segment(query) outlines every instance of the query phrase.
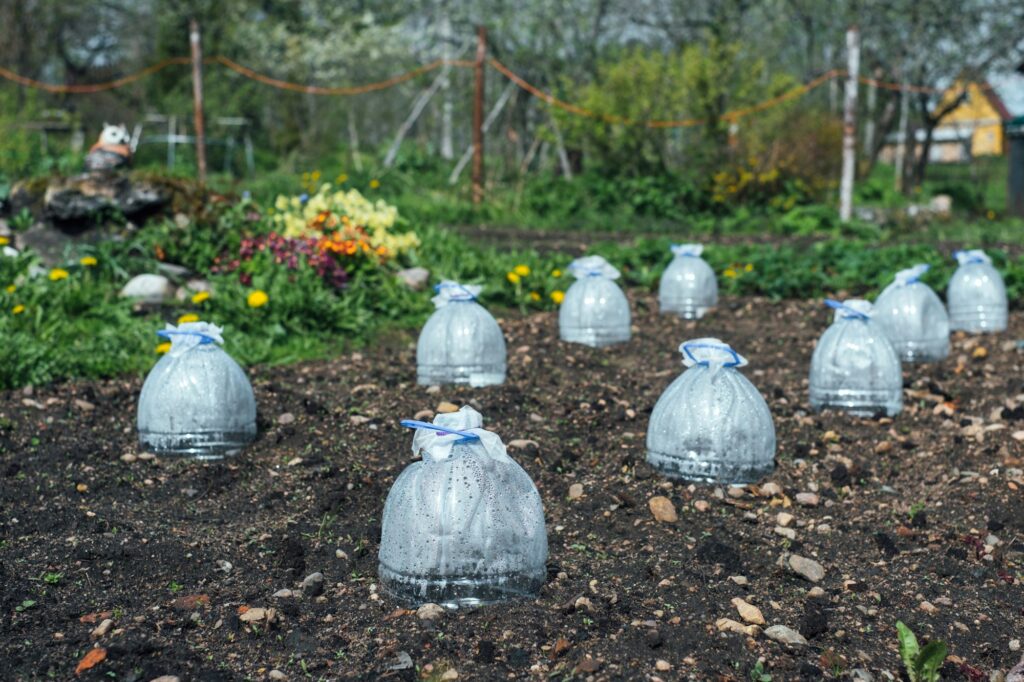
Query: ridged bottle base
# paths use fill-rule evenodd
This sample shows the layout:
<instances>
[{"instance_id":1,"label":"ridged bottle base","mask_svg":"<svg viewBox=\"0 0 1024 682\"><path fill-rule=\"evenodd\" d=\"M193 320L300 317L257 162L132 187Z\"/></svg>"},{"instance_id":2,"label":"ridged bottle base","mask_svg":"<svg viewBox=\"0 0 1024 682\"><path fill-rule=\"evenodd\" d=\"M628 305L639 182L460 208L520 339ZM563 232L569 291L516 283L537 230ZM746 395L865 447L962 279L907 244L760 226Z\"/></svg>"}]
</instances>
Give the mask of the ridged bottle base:
<instances>
[{"instance_id":1,"label":"ridged bottle base","mask_svg":"<svg viewBox=\"0 0 1024 682\"><path fill-rule=\"evenodd\" d=\"M700 305L692 302L662 301L659 304L659 310L661 314L672 314L684 319L690 320L701 319L708 311L712 309L712 306Z\"/></svg>"},{"instance_id":2,"label":"ridged bottle base","mask_svg":"<svg viewBox=\"0 0 1024 682\"><path fill-rule=\"evenodd\" d=\"M597 348L628 342L632 336L629 328L624 329L592 329L560 329L560 337L562 341L581 344Z\"/></svg>"},{"instance_id":3,"label":"ridged bottle base","mask_svg":"<svg viewBox=\"0 0 1024 682\"><path fill-rule=\"evenodd\" d=\"M948 356L950 348L948 338L925 341L891 341L902 362L912 363L941 361Z\"/></svg>"},{"instance_id":4,"label":"ridged bottle base","mask_svg":"<svg viewBox=\"0 0 1024 682\"><path fill-rule=\"evenodd\" d=\"M831 409L845 412L854 416L865 417L873 417L877 415L894 416L902 410L902 391L859 391L846 389L834 390L828 390L818 389L812 386L810 390L810 406L817 411Z\"/></svg>"},{"instance_id":5,"label":"ridged bottle base","mask_svg":"<svg viewBox=\"0 0 1024 682\"><path fill-rule=\"evenodd\" d=\"M534 575L517 574L474 576L430 577L400 573L379 563L378 573L384 592L401 604L408 606L416 606L426 603L435 603L450 609L475 607L514 600L535 598L545 582L546 573L543 569Z\"/></svg>"},{"instance_id":6,"label":"ridged bottle base","mask_svg":"<svg viewBox=\"0 0 1024 682\"><path fill-rule=\"evenodd\" d=\"M158 455L188 457L200 460L213 461L236 455L256 438L255 424L251 431L225 433L221 432L183 434L177 433L163 433L148 431L139 431L140 446L144 449Z\"/></svg>"},{"instance_id":7,"label":"ridged bottle base","mask_svg":"<svg viewBox=\"0 0 1024 682\"><path fill-rule=\"evenodd\" d=\"M988 310L980 311L975 308L965 309L951 309L949 310L950 324L950 329L956 331L964 331L970 333L998 333L1006 330L1008 322L1008 314L1006 310Z\"/></svg>"},{"instance_id":8,"label":"ridged bottle base","mask_svg":"<svg viewBox=\"0 0 1024 682\"><path fill-rule=\"evenodd\" d=\"M423 386L453 384L468 385L472 387L480 387L504 384L506 377L506 365L500 365L430 366L419 365L417 369L417 383Z\"/></svg>"},{"instance_id":9,"label":"ridged bottle base","mask_svg":"<svg viewBox=\"0 0 1024 682\"><path fill-rule=\"evenodd\" d=\"M774 471L774 461L763 465L739 465L721 462L722 457L716 453L705 453L691 452L687 457L648 450L647 461L650 465L668 478L681 479L692 482L726 484L743 484L756 482Z\"/></svg>"}]
</instances>

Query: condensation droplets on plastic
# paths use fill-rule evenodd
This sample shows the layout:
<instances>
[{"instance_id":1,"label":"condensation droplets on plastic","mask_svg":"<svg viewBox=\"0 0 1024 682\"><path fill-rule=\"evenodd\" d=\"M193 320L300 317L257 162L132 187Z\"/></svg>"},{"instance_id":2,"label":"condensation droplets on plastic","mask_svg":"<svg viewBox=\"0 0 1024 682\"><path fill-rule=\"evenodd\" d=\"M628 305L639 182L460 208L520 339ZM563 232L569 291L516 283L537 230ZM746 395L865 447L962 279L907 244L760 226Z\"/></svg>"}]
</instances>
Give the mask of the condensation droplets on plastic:
<instances>
[{"instance_id":1,"label":"condensation droplets on plastic","mask_svg":"<svg viewBox=\"0 0 1024 682\"><path fill-rule=\"evenodd\" d=\"M930 267L925 264L920 264L911 268L900 271L895 275L894 280L879 296L874 307L874 317L887 336L903 362L922 362L943 360L949 354L949 318L942 302L933 290L919 279Z\"/></svg>"},{"instance_id":2,"label":"condensation droplets on plastic","mask_svg":"<svg viewBox=\"0 0 1024 682\"><path fill-rule=\"evenodd\" d=\"M685 319L700 319L718 303L718 286L714 271L701 257L703 246L699 244L682 244L670 246L674 257L660 279L659 288L659 307L661 312L675 314Z\"/></svg>"},{"instance_id":3,"label":"condensation droplets on plastic","mask_svg":"<svg viewBox=\"0 0 1024 682\"><path fill-rule=\"evenodd\" d=\"M895 415L902 410L902 377L900 359L884 332L872 319L873 307L869 301L854 299L842 303L828 299L825 303L835 310L834 321L819 339L812 356L809 383L810 403L813 409L820 410L828 408L845 411L858 416Z\"/></svg>"},{"instance_id":4,"label":"condensation droplets on plastic","mask_svg":"<svg viewBox=\"0 0 1024 682\"><path fill-rule=\"evenodd\" d=\"M536 596L546 578L547 540L541 499L529 475L509 456L499 435L482 428L482 416L468 405L457 412L437 415L432 424L404 420L403 425L415 428L412 451L423 459L408 466L399 476L388 495L383 512L378 574L385 591L402 603L413 605L431 602L454 608Z\"/></svg>"},{"instance_id":5,"label":"condensation droplets on plastic","mask_svg":"<svg viewBox=\"0 0 1024 682\"><path fill-rule=\"evenodd\" d=\"M773 471L776 440L774 426L768 406L759 392L738 370L748 362L726 344L713 337L684 342L679 348L687 368L661 395L652 412L647 433L647 461L666 476L699 482L741 484L755 481Z\"/></svg>"},{"instance_id":6,"label":"condensation droplets on plastic","mask_svg":"<svg viewBox=\"0 0 1024 682\"><path fill-rule=\"evenodd\" d=\"M954 256L959 265L948 284L947 297L951 329L974 333L1003 331L1007 328L1008 304L1004 281L986 253L980 250L955 251Z\"/></svg>"},{"instance_id":7,"label":"condensation droplets on plastic","mask_svg":"<svg viewBox=\"0 0 1024 682\"><path fill-rule=\"evenodd\" d=\"M436 293L433 299L436 309L422 329L417 344L417 380L420 385L465 384L475 387L503 384L506 376L507 351L503 333L494 317L475 301L482 287L476 285L465 285L445 280L435 287Z\"/></svg>"},{"instance_id":8,"label":"condensation droplets on plastic","mask_svg":"<svg viewBox=\"0 0 1024 682\"><path fill-rule=\"evenodd\" d=\"M562 340L594 347L601 347L629 341L631 334L631 315L628 299L615 281L619 276L619 271L600 256L587 256L573 261L568 268L576 280L569 288L559 309L559 320L560 336Z\"/></svg>"},{"instance_id":9,"label":"condensation droplets on plastic","mask_svg":"<svg viewBox=\"0 0 1024 682\"><path fill-rule=\"evenodd\" d=\"M220 346L223 342L220 327L204 322L193 322L176 326L168 325L159 335L170 340L171 348L149 372L140 395L137 413L137 424L141 447L160 454L191 456L203 459L217 459L236 453L256 437L256 403L252 387L244 371Z\"/></svg>"}]
</instances>

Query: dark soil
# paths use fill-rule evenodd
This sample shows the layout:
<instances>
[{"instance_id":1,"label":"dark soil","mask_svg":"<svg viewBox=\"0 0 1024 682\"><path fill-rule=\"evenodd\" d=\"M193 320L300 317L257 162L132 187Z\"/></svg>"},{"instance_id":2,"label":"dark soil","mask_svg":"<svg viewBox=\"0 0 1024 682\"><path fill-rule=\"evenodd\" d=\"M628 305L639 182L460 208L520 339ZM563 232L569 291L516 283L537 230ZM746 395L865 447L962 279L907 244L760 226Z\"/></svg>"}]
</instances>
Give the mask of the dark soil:
<instances>
[{"instance_id":1,"label":"dark soil","mask_svg":"<svg viewBox=\"0 0 1024 682\"><path fill-rule=\"evenodd\" d=\"M1009 334L957 339L947 362L906 368L906 411L893 421L807 414L806 374L812 347L831 315L821 304L729 301L698 325L656 315L652 298L634 300L636 336L628 345L598 351L560 343L553 313L502 320L511 353L508 384L484 390L416 387L412 338L393 338L370 351L330 361L251 370L260 410L260 438L247 452L224 464L125 457L139 454L133 426L140 379L58 385L0 395L0 679L69 679L90 648L103 647L107 657L77 679L266 680L275 669L292 679L454 679L556 678L749 680L757 661L776 680L850 678L855 668L901 675L894 624L902 619L922 638L949 643L944 678L983 680L1020 659L1011 642L1024 636L1024 480L1020 437L1024 437L1024 357L1014 341L1024 333L1024 317L1013 316ZM411 434L397 423L443 401L473 402L504 440L533 440L510 451L535 479L546 506L550 548L549 580L536 601L455 613L427 622L382 597L375 582L382 505L393 480L410 461ZM776 474L741 491L672 484L655 475L643 461L646 420L659 394L682 369L676 347L685 338L711 335L729 341L752 362L744 372L767 397L780 440ZM730 600L737 596L760 608L768 625L783 624L803 634L810 646L789 648L764 636L719 632L718 619L742 620ZM789 552L818 560L827 573L816 587L786 566ZM325 575L322 595L310 588L302 598L271 596L315 571ZM655 494L669 497L680 514L676 523L656 522L647 504ZM245 609L274 608L273 621L244 622ZM777 514L791 513L795 540L776 533ZM817 506L798 505L796 494L817 491ZM105 635L90 635L107 618L113 621ZM583 496L569 500L573 483L583 484Z\"/></svg>"}]
</instances>

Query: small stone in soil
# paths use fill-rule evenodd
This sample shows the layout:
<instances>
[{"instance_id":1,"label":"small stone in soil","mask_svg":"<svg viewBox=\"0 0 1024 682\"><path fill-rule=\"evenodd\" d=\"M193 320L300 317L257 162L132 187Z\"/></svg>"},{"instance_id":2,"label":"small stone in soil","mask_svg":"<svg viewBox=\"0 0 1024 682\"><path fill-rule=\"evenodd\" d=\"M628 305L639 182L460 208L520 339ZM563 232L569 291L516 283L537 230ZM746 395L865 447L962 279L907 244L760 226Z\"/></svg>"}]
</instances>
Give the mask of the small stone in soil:
<instances>
[{"instance_id":1,"label":"small stone in soil","mask_svg":"<svg viewBox=\"0 0 1024 682\"><path fill-rule=\"evenodd\" d=\"M788 527L794 519L793 515L787 512L779 512L776 517L776 521L778 525L784 527Z\"/></svg>"},{"instance_id":2,"label":"small stone in soil","mask_svg":"<svg viewBox=\"0 0 1024 682\"><path fill-rule=\"evenodd\" d=\"M453 413L459 410L458 406L453 403L446 401L442 401L437 405L436 410L437 413Z\"/></svg>"},{"instance_id":3,"label":"small stone in soil","mask_svg":"<svg viewBox=\"0 0 1024 682\"><path fill-rule=\"evenodd\" d=\"M764 631L765 636L773 640L789 646L805 646L809 643L801 634L786 626L782 625L775 625L768 628Z\"/></svg>"},{"instance_id":4,"label":"small stone in soil","mask_svg":"<svg viewBox=\"0 0 1024 682\"><path fill-rule=\"evenodd\" d=\"M677 513L673 503L667 497L661 496L655 496L649 499L649 506L654 518L660 522L669 523L675 523L678 519Z\"/></svg>"},{"instance_id":5,"label":"small stone in soil","mask_svg":"<svg viewBox=\"0 0 1024 682\"><path fill-rule=\"evenodd\" d=\"M811 492L802 492L797 494L795 498L797 503L802 506L807 506L811 507L819 505L820 499L818 494Z\"/></svg>"},{"instance_id":6,"label":"small stone in soil","mask_svg":"<svg viewBox=\"0 0 1024 682\"><path fill-rule=\"evenodd\" d=\"M741 617L745 622L757 625L764 625L766 622L759 608L747 602L741 598L737 597L731 600L731 602Z\"/></svg>"},{"instance_id":7,"label":"small stone in soil","mask_svg":"<svg viewBox=\"0 0 1024 682\"><path fill-rule=\"evenodd\" d=\"M279 682L283 681L288 679L286 674L279 670L275 669L270 671L268 675L269 679Z\"/></svg>"},{"instance_id":8,"label":"small stone in soil","mask_svg":"<svg viewBox=\"0 0 1024 682\"><path fill-rule=\"evenodd\" d=\"M278 424L283 425L291 424L295 421L295 417L291 412L286 412L279 415L277 419Z\"/></svg>"},{"instance_id":9,"label":"small stone in soil","mask_svg":"<svg viewBox=\"0 0 1024 682\"><path fill-rule=\"evenodd\" d=\"M760 631L760 629L757 625L744 625L737 621L727 618L719 618L716 622L716 628L722 632L729 632L748 635L755 638Z\"/></svg>"},{"instance_id":10,"label":"small stone in soil","mask_svg":"<svg viewBox=\"0 0 1024 682\"><path fill-rule=\"evenodd\" d=\"M664 672L670 671L672 666L669 662L662 659L656 660L655 667L657 671Z\"/></svg>"},{"instance_id":11,"label":"small stone in soil","mask_svg":"<svg viewBox=\"0 0 1024 682\"><path fill-rule=\"evenodd\" d=\"M421 620L430 621L440 619L444 614L444 609L440 605L432 603L426 603L419 607L416 612L419 619Z\"/></svg>"},{"instance_id":12,"label":"small stone in soil","mask_svg":"<svg viewBox=\"0 0 1024 682\"><path fill-rule=\"evenodd\" d=\"M825 574L825 570L823 566L815 560L802 557L798 555L790 555L788 563L790 568L797 574L811 582L818 582L824 578Z\"/></svg>"},{"instance_id":13,"label":"small stone in soil","mask_svg":"<svg viewBox=\"0 0 1024 682\"><path fill-rule=\"evenodd\" d=\"M568 495L569 499L577 499L583 496L584 492L583 485L579 483L575 483L569 486Z\"/></svg>"},{"instance_id":14,"label":"small stone in soil","mask_svg":"<svg viewBox=\"0 0 1024 682\"><path fill-rule=\"evenodd\" d=\"M318 572L314 572L303 579L301 586L303 593L313 597L317 596L323 592L324 586L324 577L322 573Z\"/></svg>"}]
</instances>

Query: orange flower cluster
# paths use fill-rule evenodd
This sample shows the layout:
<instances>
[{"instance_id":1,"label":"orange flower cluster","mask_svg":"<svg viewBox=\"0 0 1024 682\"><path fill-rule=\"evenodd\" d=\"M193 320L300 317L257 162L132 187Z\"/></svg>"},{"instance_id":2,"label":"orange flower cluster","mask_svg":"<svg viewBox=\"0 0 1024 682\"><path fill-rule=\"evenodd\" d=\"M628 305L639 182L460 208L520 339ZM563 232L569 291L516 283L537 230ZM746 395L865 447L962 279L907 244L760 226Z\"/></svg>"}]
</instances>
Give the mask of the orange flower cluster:
<instances>
[{"instance_id":1,"label":"orange flower cluster","mask_svg":"<svg viewBox=\"0 0 1024 682\"><path fill-rule=\"evenodd\" d=\"M351 224L347 216L342 216L340 221L343 226L343 230L337 230L320 238L317 244L319 250L340 255L353 256L359 254L364 254L381 259L389 255L385 246L373 247L366 231L362 228ZM338 224L338 218L328 212L323 212L313 222L313 226L322 229L330 229Z\"/></svg>"}]
</instances>

